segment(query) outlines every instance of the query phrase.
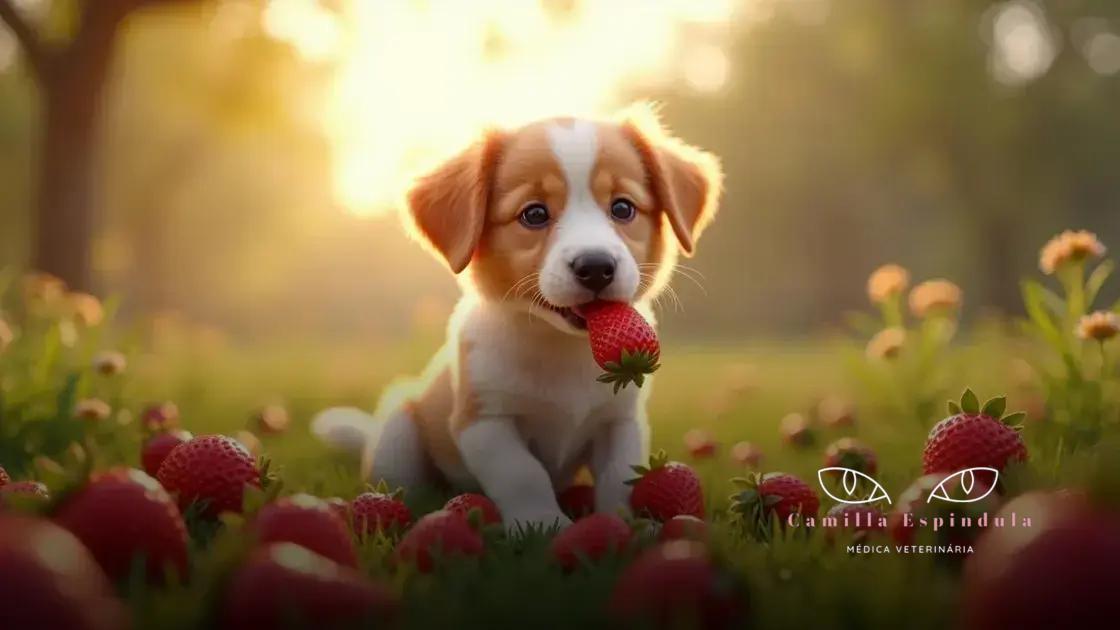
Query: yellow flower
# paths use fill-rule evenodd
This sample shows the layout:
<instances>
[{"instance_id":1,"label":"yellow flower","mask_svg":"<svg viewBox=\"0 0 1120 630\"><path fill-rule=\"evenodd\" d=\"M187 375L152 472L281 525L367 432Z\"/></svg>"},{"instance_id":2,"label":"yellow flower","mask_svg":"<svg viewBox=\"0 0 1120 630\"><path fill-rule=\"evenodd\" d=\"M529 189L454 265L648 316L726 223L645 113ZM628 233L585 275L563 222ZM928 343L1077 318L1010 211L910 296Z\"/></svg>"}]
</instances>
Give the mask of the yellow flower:
<instances>
[{"instance_id":1,"label":"yellow flower","mask_svg":"<svg viewBox=\"0 0 1120 630\"><path fill-rule=\"evenodd\" d=\"M105 402L99 399L93 398L79 400L74 408L74 417L85 420L94 421L102 421L108 418L111 413L111 407Z\"/></svg>"},{"instance_id":2,"label":"yellow flower","mask_svg":"<svg viewBox=\"0 0 1120 630\"><path fill-rule=\"evenodd\" d=\"M909 305L912 313L917 317L924 318L930 315L954 311L960 307L962 300L962 293L960 288L953 282L943 279L936 279L924 282L914 287L909 296Z\"/></svg>"},{"instance_id":3,"label":"yellow flower","mask_svg":"<svg viewBox=\"0 0 1120 630\"><path fill-rule=\"evenodd\" d=\"M0 318L0 352L4 351L11 343L14 338L14 334L7 322Z\"/></svg>"},{"instance_id":4,"label":"yellow flower","mask_svg":"<svg viewBox=\"0 0 1120 630\"><path fill-rule=\"evenodd\" d=\"M893 297L902 293L909 286L910 276L908 270L894 263L881 266L868 277L867 290L871 303L880 304Z\"/></svg>"},{"instance_id":5,"label":"yellow flower","mask_svg":"<svg viewBox=\"0 0 1120 630\"><path fill-rule=\"evenodd\" d=\"M92 364L94 369L101 374L108 376L116 375L124 371L127 365L127 361L124 355L119 352L113 351L104 351L95 356Z\"/></svg>"},{"instance_id":6,"label":"yellow flower","mask_svg":"<svg viewBox=\"0 0 1120 630\"><path fill-rule=\"evenodd\" d=\"M906 338L906 332L903 328L895 327L891 327L883 330L876 334L868 343L866 347L866 355L872 359L894 359L899 355L904 345Z\"/></svg>"},{"instance_id":7,"label":"yellow flower","mask_svg":"<svg viewBox=\"0 0 1120 630\"><path fill-rule=\"evenodd\" d=\"M1120 318L1115 313L1107 311L1097 311L1081 318L1077 328L1077 335L1084 340L1106 341L1117 335L1120 330Z\"/></svg>"},{"instance_id":8,"label":"yellow flower","mask_svg":"<svg viewBox=\"0 0 1120 630\"><path fill-rule=\"evenodd\" d=\"M104 313L102 305L99 299L91 294L78 292L73 292L68 295L69 304L75 319L79 323L86 327L96 326L101 323L104 317Z\"/></svg>"},{"instance_id":9,"label":"yellow flower","mask_svg":"<svg viewBox=\"0 0 1120 630\"><path fill-rule=\"evenodd\" d=\"M1091 258L1098 258L1104 255L1107 250L1094 233L1085 230L1077 231L1066 230L1053 238L1045 244L1040 253L1039 266L1043 273L1050 275L1069 262L1078 262Z\"/></svg>"}]
</instances>

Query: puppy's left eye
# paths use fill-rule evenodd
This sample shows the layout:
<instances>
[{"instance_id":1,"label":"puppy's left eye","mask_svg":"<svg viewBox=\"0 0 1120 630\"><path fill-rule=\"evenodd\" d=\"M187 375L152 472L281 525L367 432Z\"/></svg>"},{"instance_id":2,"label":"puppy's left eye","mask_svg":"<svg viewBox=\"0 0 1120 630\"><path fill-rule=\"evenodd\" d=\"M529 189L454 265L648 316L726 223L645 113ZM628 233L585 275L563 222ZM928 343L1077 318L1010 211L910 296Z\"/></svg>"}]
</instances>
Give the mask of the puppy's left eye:
<instances>
[{"instance_id":1,"label":"puppy's left eye","mask_svg":"<svg viewBox=\"0 0 1120 630\"><path fill-rule=\"evenodd\" d=\"M636 207L632 202L624 198L616 198L612 203L610 209L612 218L620 222L629 222L636 216Z\"/></svg>"}]
</instances>

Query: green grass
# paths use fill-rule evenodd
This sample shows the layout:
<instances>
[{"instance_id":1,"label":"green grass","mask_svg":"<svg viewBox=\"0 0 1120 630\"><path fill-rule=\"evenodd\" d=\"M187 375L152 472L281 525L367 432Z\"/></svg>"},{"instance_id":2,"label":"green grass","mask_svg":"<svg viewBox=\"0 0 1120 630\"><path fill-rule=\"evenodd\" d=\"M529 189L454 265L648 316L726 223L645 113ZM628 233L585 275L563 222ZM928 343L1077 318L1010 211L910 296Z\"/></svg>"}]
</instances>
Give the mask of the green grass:
<instances>
[{"instance_id":1,"label":"green grass","mask_svg":"<svg viewBox=\"0 0 1120 630\"><path fill-rule=\"evenodd\" d=\"M746 472L729 459L728 448L740 439L755 442L765 453L762 470L795 473L813 486L825 444L850 434L873 446L880 456L879 482L895 497L921 472L921 447L934 418L916 419L898 400L888 381L868 377L860 350L844 340L746 347L666 345L650 408L654 446L688 462L681 436L696 426L711 431L721 445L716 457L692 463L703 479L708 512L714 522L713 548L748 587L752 626L764 628L945 627L953 624L960 564L935 555L848 555L843 544L828 544L821 535L785 534L766 545L744 536L725 514L731 478ZM341 347L294 343L245 349L183 333L156 342L99 328L82 334L74 347L59 346L56 327L26 325L16 343L0 356L0 461L16 479L42 476L43 464L33 465L32 455L45 454L64 462L63 448L72 440L90 442L97 466L138 464L139 431L131 419L148 401L173 400L180 406L184 427L196 433L232 433L252 426L252 414L264 404L282 403L294 419L286 434L262 437L263 449L283 483L284 491L351 497L364 489L354 460L326 449L309 435L307 423L317 410L342 403L372 408L382 387L397 375L418 373L440 340L416 337L393 345L356 343ZM366 572L389 582L403 595L403 627L519 627L529 625L592 628L618 626L602 612L613 582L627 558L616 558L565 576L547 561L547 536L506 537L490 535L487 555L479 561L451 562L434 576L416 576L390 569L385 541L365 541L361 551ZM137 583L121 586L142 627L207 627L220 601L222 580L246 548L248 539L235 527L195 545L195 578L185 587L158 589ZM1017 383L1011 361L1037 349L990 329L977 341L953 346L926 387L928 393L949 398L968 384L982 394L1009 393L1011 409L1029 405L1040 393ZM801 412L812 418L817 400L829 395L847 397L857 405L857 426L842 431L815 427L815 444L798 449L782 443L777 424L787 412ZM1032 456L1029 485L1054 485L1075 479L1090 449L1062 454L1038 418L1025 429ZM95 374L87 367L94 350L111 344L131 349L127 373L109 377ZM75 398L102 396L118 411L97 428L68 417ZM408 496L416 514L437 508L447 496L429 490Z\"/></svg>"}]
</instances>

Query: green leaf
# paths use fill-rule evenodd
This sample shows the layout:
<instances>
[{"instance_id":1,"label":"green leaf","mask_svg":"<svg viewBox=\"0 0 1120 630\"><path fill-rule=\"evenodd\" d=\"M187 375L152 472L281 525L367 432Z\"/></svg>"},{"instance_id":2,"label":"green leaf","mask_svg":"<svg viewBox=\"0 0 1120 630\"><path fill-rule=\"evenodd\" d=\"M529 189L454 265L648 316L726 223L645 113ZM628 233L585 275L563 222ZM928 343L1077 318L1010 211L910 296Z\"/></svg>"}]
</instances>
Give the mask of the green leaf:
<instances>
[{"instance_id":1,"label":"green leaf","mask_svg":"<svg viewBox=\"0 0 1120 630\"><path fill-rule=\"evenodd\" d=\"M974 392L970 389L966 389L962 396L960 405L962 410L966 413L975 414L979 412L980 408L978 399Z\"/></svg>"},{"instance_id":2,"label":"green leaf","mask_svg":"<svg viewBox=\"0 0 1120 630\"><path fill-rule=\"evenodd\" d=\"M1009 426L1021 425L1025 420L1028 415L1024 412L1020 411L1009 414L1001 419L1001 422Z\"/></svg>"},{"instance_id":3,"label":"green leaf","mask_svg":"<svg viewBox=\"0 0 1120 630\"><path fill-rule=\"evenodd\" d=\"M1006 397L1000 396L991 399L985 403L980 414L989 416L993 418L1000 418L1006 410L1007 402Z\"/></svg>"},{"instance_id":4,"label":"green leaf","mask_svg":"<svg viewBox=\"0 0 1120 630\"><path fill-rule=\"evenodd\" d=\"M1101 289L1114 270L1115 266L1111 260L1105 260L1093 270L1086 282L1085 295L1086 305L1091 306L1095 300Z\"/></svg>"},{"instance_id":5,"label":"green leaf","mask_svg":"<svg viewBox=\"0 0 1120 630\"><path fill-rule=\"evenodd\" d=\"M1059 306L1058 312L1064 310L1061 299L1038 283L1032 280L1026 280L1020 285L1026 311L1030 320L1040 330L1047 342L1058 347L1062 346L1062 336L1052 318L1053 306ZM1057 300L1057 305L1053 304L1053 300Z\"/></svg>"},{"instance_id":6,"label":"green leaf","mask_svg":"<svg viewBox=\"0 0 1120 630\"><path fill-rule=\"evenodd\" d=\"M950 400L948 403L948 411L950 416L960 415L962 412L960 405L955 401Z\"/></svg>"}]
</instances>

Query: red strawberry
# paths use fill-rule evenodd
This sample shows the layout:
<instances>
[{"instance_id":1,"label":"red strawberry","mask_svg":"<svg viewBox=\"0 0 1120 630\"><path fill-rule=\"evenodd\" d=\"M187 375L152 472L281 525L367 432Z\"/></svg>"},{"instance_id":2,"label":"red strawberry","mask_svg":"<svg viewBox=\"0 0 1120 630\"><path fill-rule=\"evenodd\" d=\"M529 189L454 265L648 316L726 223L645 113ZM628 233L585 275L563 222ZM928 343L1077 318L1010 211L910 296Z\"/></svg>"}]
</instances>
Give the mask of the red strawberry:
<instances>
[{"instance_id":1,"label":"red strawberry","mask_svg":"<svg viewBox=\"0 0 1120 630\"><path fill-rule=\"evenodd\" d=\"M731 510L739 515L749 532L763 539L769 536L774 524L784 527L789 523L791 516L799 514L803 517L816 516L819 508L819 497L813 489L800 479L790 474L779 472L761 474L756 473L747 478L740 478L733 480L741 489L738 493L732 496Z\"/></svg>"},{"instance_id":2,"label":"red strawberry","mask_svg":"<svg viewBox=\"0 0 1120 630\"><path fill-rule=\"evenodd\" d=\"M678 462L669 462L663 450L651 456L648 467L637 466L633 469L641 476L627 483L632 485L630 505L635 514L648 516L656 520L663 522L682 514L702 518L704 514L704 503L700 480L694 471L686 465Z\"/></svg>"},{"instance_id":3,"label":"red strawberry","mask_svg":"<svg viewBox=\"0 0 1120 630\"><path fill-rule=\"evenodd\" d=\"M610 553L616 553L624 549L631 537L631 529L625 521L615 514L603 513L595 513L577 521L558 534L553 540L551 548L554 559L564 570L573 570L581 559L595 561Z\"/></svg>"},{"instance_id":4,"label":"red strawberry","mask_svg":"<svg viewBox=\"0 0 1120 630\"><path fill-rule=\"evenodd\" d=\"M1026 493L1011 501L994 516L1003 520L1004 525L990 528L976 541L975 552L965 561L963 589L964 627L974 630L1002 628L1087 628L1106 627L1114 609L1116 568L1120 563L1120 514L1090 505L1084 496L1059 491ZM1031 519L1032 525L1023 525L1023 518ZM1017 526L1011 525L1013 517L1019 521Z\"/></svg>"},{"instance_id":5,"label":"red strawberry","mask_svg":"<svg viewBox=\"0 0 1120 630\"><path fill-rule=\"evenodd\" d=\"M254 519L254 530L261 543L290 542L304 547L330 560L346 566L357 567L357 557L352 539L346 524L325 500L305 494L298 494L275 501L263 507Z\"/></svg>"},{"instance_id":6,"label":"red strawberry","mask_svg":"<svg viewBox=\"0 0 1120 630\"><path fill-rule=\"evenodd\" d=\"M836 440L826 448L824 463L825 467L841 467L862 472L870 476L876 475L877 469L877 456L871 448L854 438L847 437Z\"/></svg>"},{"instance_id":7,"label":"red strawberry","mask_svg":"<svg viewBox=\"0 0 1120 630\"><path fill-rule=\"evenodd\" d=\"M501 523L501 515L496 505L488 497L479 494L465 493L452 498L443 506L444 510L458 513L467 518L471 511L476 509L480 512L483 524L490 524Z\"/></svg>"},{"instance_id":8,"label":"red strawberry","mask_svg":"<svg viewBox=\"0 0 1120 630\"><path fill-rule=\"evenodd\" d=\"M594 486L586 484L575 484L565 489L557 495L558 502L565 515L574 520L593 513L595 509L595 493Z\"/></svg>"},{"instance_id":9,"label":"red strawberry","mask_svg":"<svg viewBox=\"0 0 1120 630\"><path fill-rule=\"evenodd\" d=\"M708 431L701 429L692 429L685 434L683 439L686 447L693 458L698 459L705 459L714 456L718 445L717 443Z\"/></svg>"},{"instance_id":10,"label":"red strawberry","mask_svg":"<svg viewBox=\"0 0 1120 630\"><path fill-rule=\"evenodd\" d=\"M316 626L347 627L370 624L380 627L388 625L398 608L398 599L387 587L367 579L352 568L341 566L298 545L287 543L274 543L257 550L234 575L227 586L222 614L225 628L268 628Z\"/></svg>"},{"instance_id":11,"label":"red strawberry","mask_svg":"<svg viewBox=\"0 0 1120 630\"><path fill-rule=\"evenodd\" d=\"M1006 401L1003 397L990 400L981 409L974 393L970 390L966 390L959 405L951 402L950 409L951 416L938 423L930 432L923 453L923 470L927 473L941 472L952 473L975 467L990 467L1001 471L1007 463L1027 459L1027 450L1015 424L1021 421L1026 414L1016 413L1000 419L1006 407ZM980 476L989 485L994 482L992 475Z\"/></svg>"},{"instance_id":12,"label":"red strawberry","mask_svg":"<svg viewBox=\"0 0 1120 630\"><path fill-rule=\"evenodd\" d=\"M658 535L658 541L667 542L673 540L691 540L699 542L706 542L708 538L708 525L705 521L690 515L678 515L665 522Z\"/></svg>"},{"instance_id":13,"label":"red strawberry","mask_svg":"<svg viewBox=\"0 0 1120 630\"><path fill-rule=\"evenodd\" d=\"M358 534L373 534L379 531L400 532L407 528L412 521L412 515L409 509L400 498L402 490L390 491L383 480L374 491L363 493L351 501L350 510L353 527Z\"/></svg>"},{"instance_id":14,"label":"red strawberry","mask_svg":"<svg viewBox=\"0 0 1120 630\"><path fill-rule=\"evenodd\" d=\"M5 469L0 465L0 487L3 487L11 481L10 477Z\"/></svg>"},{"instance_id":15,"label":"red strawberry","mask_svg":"<svg viewBox=\"0 0 1120 630\"><path fill-rule=\"evenodd\" d=\"M9 496L23 500L47 502L50 498L49 492L46 486L40 482L30 481L14 481L6 484L0 487L0 503L2 503L4 496Z\"/></svg>"},{"instance_id":16,"label":"red strawberry","mask_svg":"<svg viewBox=\"0 0 1120 630\"><path fill-rule=\"evenodd\" d=\"M678 540L653 547L642 554L619 577L610 596L609 609L614 616L634 626L661 628L687 627L708 630L739 627L745 622L746 606L745 592L729 573L723 572L713 564L704 546L693 541Z\"/></svg>"},{"instance_id":17,"label":"red strawberry","mask_svg":"<svg viewBox=\"0 0 1120 630\"><path fill-rule=\"evenodd\" d=\"M161 579L169 568L182 576L186 574L188 536L183 520L175 503L162 486L146 473L135 469L117 468L93 476L85 486L65 499L55 516L56 521L75 535L88 548L111 579L120 580L128 577L136 560L143 557L149 579Z\"/></svg>"},{"instance_id":18,"label":"red strawberry","mask_svg":"<svg viewBox=\"0 0 1120 630\"><path fill-rule=\"evenodd\" d=\"M114 595L112 586L88 550L70 533L47 520L0 515L0 591L3 595L3 602L0 606L0 628L62 628L78 630L116 630L129 626L125 608Z\"/></svg>"},{"instance_id":19,"label":"red strawberry","mask_svg":"<svg viewBox=\"0 0 1120 630\"><path fill-rule=\"evenodd\" d=\"M835 519L835 525L828 525L824 526L826 538L832 542L838 529L852 532L853 541L863 541L869 534L883 531L886 527L886 517L877 507L866 504L837 504L830 509L822 519Z\"/></svg>"},{"instance_id":20,"label":"red strawberry","mask_svg":"<svg viewBox=\"0 0 1120 630\"><path fill-rule=\"evenodd\" d=\"M993 494L988 494L990 487L977 477L969 492L964 492L959 474L949 475L935 473L921 477L912 483L897 499L893 509L888 516L888 532L896 543L909 545L915 542L919 534L929 532L937 542L952 545L964 545L973 542L981 531L979 516L987 512L994 512L998 504L998 498ZM963 517L972 517L971 526L960 525L950 528L940 528L935 533L932 529L933 520L939 518L948 523L950 517L959 520ZM981 500L964 503L929 498L934 492L956 500L973 499L984 496Z\"/></svg>"},{"instance_id":21,"label":"red strawberry","mask_svg":"<svg viewBox=\"0 0 1120 630\"><path fill-rule=\"evenodd\" d=\"M173 449L158 470L157 478L168 491L178 495L179 505L184 512L196 501L205 502L201 514L212 517L226 511L241 512L244 486L260 487L260 474L249 452L237 441L229 437L217 435L208 435L195 438Z\"/></svg>"},{"instance_id":22,"label":"red strawberry","mask_svg":"<svg viewBox=\"0 0 1120 630\"><path fill-rule=\"evenodd\" d=\"M579 308L579 313L586 320L592 352L595 360L606 372L598 378L603 383L613 383L615 392L632 382L641 387L646 376L657 370L660 351L659 341L654 330L636 310L628 304L617 302L597 301Z\"/></svg>"},{"instance_id":23,"label":"red strawberry","mask_svg":"<svg viewBox=\"0 0 1120 630\"><path fill-rule=\"evenodd\" d=\"M141 454L141 459L144 470L150 475L154 477L158 474L159 467L174 448L179 445L192 439L193 435L189 431L177 430L165 433L159 433L153 436L144 444Z\"/></svg>"},{"instance_id":24,"label":"red strawberry","mask_svg":"<svg viewBox=\"0 0 1120 630\"><path fill-rule=\"evenodd\" d=\"M481 556L484 550L483 538L470 525L462 515L445 510L439 510L424 516L410 529L400 542L396 551L397 559L403 563L414 564L423 573L430 573L434 567L434 558L446 558L452 556L461 556L476 557Z\"/></svg>"},{"instance_id":25,"label":"red strawberry","mask_svg":"<svg viewBox=\"0 0 1120 630\"><path fill-rule=\"evenodd\" d=\"M179 427L180 417L180 413L176 403L168 402L153 404L145 408L141 414L141 423L144 429L151 431L167 431Z\"/></svg>"}]
</instances>

